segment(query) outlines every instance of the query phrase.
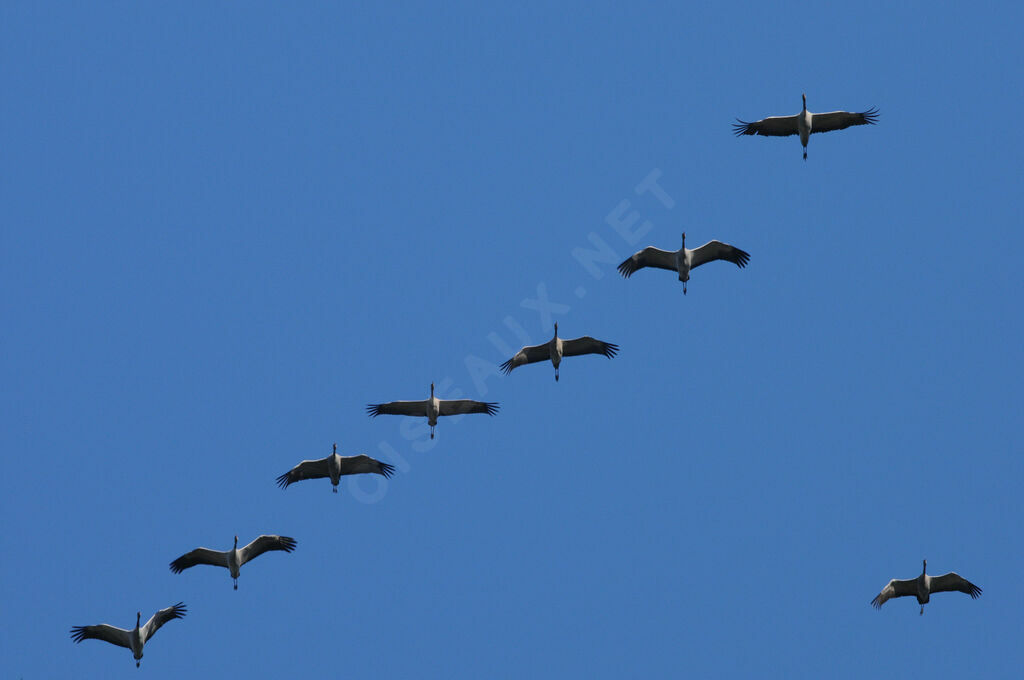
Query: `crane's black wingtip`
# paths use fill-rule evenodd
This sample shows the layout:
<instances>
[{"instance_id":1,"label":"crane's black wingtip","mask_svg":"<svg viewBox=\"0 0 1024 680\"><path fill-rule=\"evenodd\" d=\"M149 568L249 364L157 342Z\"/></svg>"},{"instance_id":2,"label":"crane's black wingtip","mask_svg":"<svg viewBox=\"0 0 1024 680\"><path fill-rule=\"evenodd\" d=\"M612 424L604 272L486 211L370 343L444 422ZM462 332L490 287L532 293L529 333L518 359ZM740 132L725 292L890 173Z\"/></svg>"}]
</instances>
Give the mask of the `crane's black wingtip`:
<instances>
[{"instance_id":1,"label":"crane's black wingtip","mask_svg":"<svg viewBox=\"0 0 1024 680\"><path fill-rule=\"evenodd\" d=\"M286 552L292 552L296 548L297 544L296 540L293 538L285 536L281 536L280 541L282 548L280 548Z\"/></svg>"},{"instance_id":2,"label":"crane's black wingtip","mask_svg":"<svg viewBox=\"0 0 1024 680\"><path fill-rule=\"evenodd\" d=\"M285 473L281 475L276 479L277 485L282 489L287 488L291 482L290 479L290 473Z\"/></svg>"},{"instance_id":3,"label":"crane's black wingtip","mask_svg":"<svg viewBox=\"0 0 1024 680\"><path fill-rule=\"evenodd\" d=\"M499 368L501 369L504 375L508 375L514 367L513 365L513 359L509 359L501 364Z\"/></svg>"},{"instance_id":4,"label":"crane's black wingtip","mask_svg":"<svg viewBox=\"0 0 1024 680\"><path fill-rule=\"evenodd\" d=\"M369 417L377 417L380 413L382 404L368 404L366 407L366 411Z\"/></svg>"},{"instance_id":5,"label":"crane's black wingtip","mask_svg":"<svg viewBox=\"0 0 1024 680\"><path fill-rule=\"evenodd\" d=\"M617 269L622 276L627 279L634 273L636 269L632 266L632 257L623 262L618 265Z\"/></svg>"},{"instance_id":6,"label":"crane's black wingtip","mask_svg":"<svg viewBox=\"0 0 1024 680\"><path fill-rule=\"evenodd\" d=\"M744 121L737 118L738 123L732 123L734 134L737 136L741 136L745 134L753 134L752 123Z\"/></svg>"},{"instance_id":7,"label":"crane's black wingtip","mask_svg":"<svg viewBox=\"0 0 1024 680\"><path fill-rule=\"evenodd\" d=\"M73 626L70 631L70 635L74 642L79 643L85 639L85 626Z\"/></svg>"},{"instance_id":8,"label":"crane's black wingtip","mask_svg":"<svg viewBox=\"0 0 1024 680\"><path fill-rule=\"evenodd\" d=\"M491 416L496 415L500 408L499 403L495 402L484 402L486 413Z\"/></svg>"},{"instance_id":9,"label":"crane's black wingtip","mask_svg":"<svg viewBox=\"0 0 1024 680\"><path fill-rule=\"evenodd\" d=\"M386 463L381 463L381 474L387 478L389 478L394 474L395 468L394 466Z\"/></svg>"},{"instance_id":10,"label":"crane's black wingtip","mask_svg":"<svg viewBox=\"0 0 1024 680\"><path fill-rule=\"evenodd\" d=\"M605 350L604 355L610 359L615 357L619 350L619 345L612 343L605 343Z\"/></svg>"}]
</instances>

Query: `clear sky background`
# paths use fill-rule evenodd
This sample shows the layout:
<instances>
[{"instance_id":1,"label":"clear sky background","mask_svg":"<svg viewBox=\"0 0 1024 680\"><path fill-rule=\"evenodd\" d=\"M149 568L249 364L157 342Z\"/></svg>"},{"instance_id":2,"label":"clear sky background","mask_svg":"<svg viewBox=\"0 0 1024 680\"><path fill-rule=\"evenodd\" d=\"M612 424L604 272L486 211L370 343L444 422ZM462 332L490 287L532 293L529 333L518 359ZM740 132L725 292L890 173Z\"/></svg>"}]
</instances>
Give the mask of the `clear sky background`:
<instances>
[{"instance_id":1,"label":"clear sky background","mask_svg":"<svg viewBox=\"0 0 1024 680\"><path fill-rule=\"evenodd\" d=\"M510 6L323 3L30 3L0 5L0 102L3 445L0 676L15 678L140 678L128 650L68 638L70 626L105 622L124 627L182 599L190 610L146 646L145 677L629 677L1018 677L1024 664L1021 507L1022 253L1022 9L1011 3L814 5L514 3ZM687 296L672 273L650 270L623 281L613 265L646 244L675 250L684 229L691 247L716 237L750 252L747 269L717 262L695 270ZM798 138L734 138L730 122L797 113L803 91L812 111L881 109L880 124L812 137L804 163ZM397 465L395 478L346 481L335 496L326 480L277 489L274 478L304 459L326 456L335 441L344 455L364 452ZM500 415L442 419L432 442L423 421L365 416L366 403L425 397L433 380L441 393L501 402ZM567 359L556 384L550 364L524 367L503 378L493 372L519 345L546 341L556 320L564 338L588 334L621 345L620 356ZM225 549L263 532L296 537L296 552L266 554L243 568L237 593L226 571L203 566L173 576L167 563L196 546ZM937 594L921 618L913 598L868 605L890 578L915 578L925 557L933 574L954 570L984 588L982 598ZM664 193L636 190L648 178Z\"/></svg>"}]
</instances>

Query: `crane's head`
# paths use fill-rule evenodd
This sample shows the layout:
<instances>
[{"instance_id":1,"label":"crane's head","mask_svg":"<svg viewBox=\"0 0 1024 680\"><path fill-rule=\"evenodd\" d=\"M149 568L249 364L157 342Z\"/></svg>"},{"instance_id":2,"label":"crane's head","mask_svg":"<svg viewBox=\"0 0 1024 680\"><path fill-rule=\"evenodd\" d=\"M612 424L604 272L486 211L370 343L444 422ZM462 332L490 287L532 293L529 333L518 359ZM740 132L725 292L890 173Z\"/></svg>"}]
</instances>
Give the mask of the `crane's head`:
<instances>
[{"instance_id":1,"label":"crane's head","mask_svg":"<svg viewBox=\"0 0 1024 680\"><path fill-rule=\"evenodd\" d=\"M141 619L141 613L139 610L137 613L137 620L136 627L138 627L140 623Z\"/></svg>"},{"instance_id":2,"label":"crane's head","mask_svg":"<svg viewBox=\"0 0 1024 680\"><path fill-rule=\"evenodd\" d=\"M558 324L556 321L554 324L554 329L556 336L557 334L558 328Z\"/></svg>"},{"instance_id":3,"label":"crane's head","mask_svg":"<svg viewBox=\"0 0 1024 680\"><path fill-rule=\"evenodd\" d=\"M234 547L237 548L238 538L238 537L236 534L234 537Z\"/></svg>"},{"instance_id":4,"label":"crane's head","mask_svg":"<svg viewBox=\"0 0 1024 680\"><path fill-rule=\"evenodd\" d=\"M926 559L923 559L923 573L926 571L927 561Z\"/></svg>"},{"instance_id":5,"label":"crane's head","mask_svg":"<svg viewBox=\"0 0 1024 680\"><path fill-rule=\"evenodd\" d=\"M433 381L430 386L431 390L431 395L433 398L435 387Z\"/></svg>"},{"instance_id":6,"label":"crane's head","mask_svg":"<svg viewBox=\"0 0 1024 680\"><path fill-rule=\"evenodd\" d=\"M685 246L686 233L684 232L681 233L682 242Z\"/></svg>"},{"instance_id":7,"label":"crane's head","mask_svg":"<svg viewBox=\"0 0 1024 680\"><path fill-rule=\"evenodd\" d=\"M336 453L337 445L335 442L333 445L333 449L332 453Z\"/></svg>"},{"instance_id":8,"label":"crane's head","mask_svg":"<svg viewBox=\"0 0 1024 680\"><path fill-rule=\"evenodd\" d=\"M806 94L804 93L802 93L802 98L804 106L806 106Z\"/></svg>"}]
</instances>

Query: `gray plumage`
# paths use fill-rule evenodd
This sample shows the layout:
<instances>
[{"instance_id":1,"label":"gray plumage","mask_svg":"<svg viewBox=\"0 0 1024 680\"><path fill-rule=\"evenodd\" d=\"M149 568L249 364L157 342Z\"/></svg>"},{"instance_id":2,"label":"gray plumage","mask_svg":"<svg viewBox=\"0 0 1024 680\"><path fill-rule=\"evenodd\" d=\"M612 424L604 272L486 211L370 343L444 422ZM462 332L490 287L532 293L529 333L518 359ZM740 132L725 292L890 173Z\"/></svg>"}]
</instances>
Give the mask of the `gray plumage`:
<instances>
[{"instance_id":1,"label":"gray plumage","mask_svg":"<svg viewBox=\"0 0 1024 680\"><path fill-rule=\"evenodd\" d=\"M747 252L728 244L715 240L709 242L698 248L692 250L685 247L686 235L683 231L681 247L678 251L666 251L652 247L648 247L634 254L618 265L618 270L624 278L628 278L638 270L644 268L658 268L677 272L679 279L684 285L683 293L686 294L690 271L694 268L711 261L720 260L731 262L744 269L751 257Z\"/></svg>"},{"instance_id":2,"label":"gray plumage","mask_svg":"<svg viewBox=\"0 0 1024 680\"><path fill-rule=\"evenodd\" d=\"M435 386L431 382L430 389L430 396L427 400L415 401L398 401L376 404L368 404L366 408L369 416L374 417L381 415L398 415L428 418L428 424L430 428L430 438L433 439L438 417L468 414L480 414L495 415L499 409L498 403L477 401L465 399L455 400L442 400L434 396Z\"/></svg>"},{"instance_id":3,"label":"gray plumage","mask_svg":"<svg viewBox=\"0 0 1024 680\"><path fill-rule=\"evenodd\" d=\"M234 547L227 551L217 551L202 547L193 550L177 558L170 563L170 568L173 573L177 574L196 565L207 565L223 567L228 569L233 580L234 589L237 590L237 580L239 576L240 567L265 552L276 551L292 552L297 544L295 539L286 536L270 535L262 535L239 550L238 545L238 539L237 534L234 538Z\"/></svg>"},{"instance_id":4,"label":"gray plumage","mask_svg":"<svg viewBox=\"0 0 1024 680\"><path fill-rule=\"evenodd\" d=\"M956 591L968 594L974 599L980 596L982 589L953 572L938 576L930 576L926 574L927 561L923 559L923 567L921 575L914 579L904 580L892 579L871 602L874 607L880 609L885 602L893 598L908 596L915 596L921 606L920 613L923 614L923 605L929 602L931 593Z\"/></svg>"},{"instance_id":5,"label":"gray plumage","mask_svg":"<svg viewBox=\"0 0 1024 680\"><path fill-rule=\"evenodd\" d=\"M170 620L183 618L187 612L184 603L180 602L172 606L158 611L145 624L140 626L141 612L137 612L137 621L134 629L128 630L105 624L72 627L70 632L73 640L78 644L86 639L96 639L105 641L112 644L130 649L139 668L142 659L144 646L155 634L160 627Z\"/></svg>"},{"instance_id":6,"label":"gray plumage","mask_svg":"<svg viewBox=\"0 0 1024 680\"><path fill-rule=\"evenodd\" d=\"M806 110L806 95L802 95L803 101L803 109L798 115L769 117L753 122L746 122L738 119L733 128L736 135L787 136L799 134L803 148L803 159L808 158L806 149L810 134L844 129L854 125L876 124L878 119L878 110L874 108L861 112L835 111L815 114Z\"/></svg>"},{"instance_id":7,"label":"gray plumage","mask_svg":"<svg viewBox=\"0 0 1024 680\"><path fill-rule=\"evenodd\" d=\"M333 453L325 458L316 460L305 460L277 478L278 485L283 489L296 482L310 479L329 478L332 484L333 492L337 493L337 488L341 476L357 474L379 474L385 477L390 477L394 471L394 467L366 455L346 456L337 455L337 445L334 444Z\"/></svg>"},{"instance_id":8,"label":"gray plumage","mask_svg":"<svg viewBox=\"0 0 1024 680\"><path fill-rule=\"evenodd\" d=\"M504 362L500 367L507 376L516 367L527 364L550 360L555 368L555 381L559 380L559 368L562 358L566 356L576 356L588 354L597 354L602 355L610 359L614 357L618 351L618 345L598 340L589 336L566 340L558 337L558 324L554 323L554 337L548 342L541 345L524 347L510 359Z\"/></svg>"}]
</instances>

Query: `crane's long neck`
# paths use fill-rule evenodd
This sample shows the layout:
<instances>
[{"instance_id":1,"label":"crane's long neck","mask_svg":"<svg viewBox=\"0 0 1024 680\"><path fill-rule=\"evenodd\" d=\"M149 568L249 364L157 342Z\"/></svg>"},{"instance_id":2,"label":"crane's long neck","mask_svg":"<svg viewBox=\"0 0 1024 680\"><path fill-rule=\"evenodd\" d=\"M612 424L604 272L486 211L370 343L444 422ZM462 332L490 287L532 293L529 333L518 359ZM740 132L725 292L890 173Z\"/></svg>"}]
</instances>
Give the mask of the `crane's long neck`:
<instances>
[{"instance_id":1,"label":"crane's long neck","mask_svg":"<svg viewBox=\"0 0 1024 680\"><path fill-rule=\"evenodd\" d=\"M803 112L807 112L806 103L806 95L802 93L802 98L803 104L802 108Z\"/></svg>"},{"instance_id":2,"label":"crane's long neck","mask_svg":"<svg viewBox=\"0 0 1024 680\"><path fill-rule=\"evenodd\" d=\"M926 573L926 569L927 561L923 559L922 575L925 575Z\"/></svg>"},{"instance_id":3,"label":"crane's long neck","mask_svg":"<svg viewBox=\"0 0 1024 680\"><path fill-rule=\"evenodd\" d=\"M131 635L131 649L136 662L136 667L139 668L141 662L143 647L145 642L142 638L140 627L141 623L141 611L137 611L137 619L135 628Z\"/></svg>"}]
</instances>

